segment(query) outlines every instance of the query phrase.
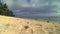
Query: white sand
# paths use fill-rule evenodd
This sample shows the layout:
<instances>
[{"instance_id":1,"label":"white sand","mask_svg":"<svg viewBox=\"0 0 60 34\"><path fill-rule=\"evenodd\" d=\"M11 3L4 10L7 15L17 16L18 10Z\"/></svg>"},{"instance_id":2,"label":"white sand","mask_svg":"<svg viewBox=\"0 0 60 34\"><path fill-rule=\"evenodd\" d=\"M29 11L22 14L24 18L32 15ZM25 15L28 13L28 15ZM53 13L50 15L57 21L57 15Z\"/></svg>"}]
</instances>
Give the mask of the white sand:
<instances>
[{"instance_id":1,"label":"white sand","mask_svg":"<svg viewBox=\"0 0 60 34\"><path fill-rule=\"evenodd\" d=\"M60 24L58 23L51 22L49 23L45 21L41 21L29 19L17 18L13 17L1 16L0 17L0 34L60 34Z\"/></svg>"}]
</instances>

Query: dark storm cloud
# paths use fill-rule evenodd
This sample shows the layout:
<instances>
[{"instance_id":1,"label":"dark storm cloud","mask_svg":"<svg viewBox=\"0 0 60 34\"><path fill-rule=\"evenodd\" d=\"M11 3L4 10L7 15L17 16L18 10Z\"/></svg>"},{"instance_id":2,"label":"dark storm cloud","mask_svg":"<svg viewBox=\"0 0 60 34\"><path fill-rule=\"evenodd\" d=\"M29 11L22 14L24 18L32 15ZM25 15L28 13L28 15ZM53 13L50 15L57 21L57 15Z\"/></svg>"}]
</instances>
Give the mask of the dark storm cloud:
<instances>
[{"instance_id":1,"label":"dark storm cloud","mask_svg":"<svg viewBox=\"0 0 60 34\"><path fill-rule=\"evenodd\" d=\"M50 15L58 15L58 13L60 10L57 10L60 7L59 5L60 5L60 3L57 0L55 1L55 0L19 0L18 1L16 0L16 1L14 0L13 2L12 0L9 0L5 2L10 6L11 6L10 8L16 9L12 11L15 11L17 9L17 10L20 10L19 12L17 11L16 12L18 12L16 15L20 14L19 15L47 15L48 14L49 17ZM14 5L14 2L18 2ZM30 4L28 4L28 1ZM35 7L38 7L38 8L35 8ZM16 5L18 4L19 6ZM25 13L26 11L27 13ZM30 8L33 7L33 8ZM11 5L13 5L11 6ZM21 6L23 6L21 7ZM13 6L13 7L12 6ZM24 8L23 8L24 7ZM55 9L56 9L56 10ZM15 12L14 12L15 13Z\"/></svg>"}]
</instances>

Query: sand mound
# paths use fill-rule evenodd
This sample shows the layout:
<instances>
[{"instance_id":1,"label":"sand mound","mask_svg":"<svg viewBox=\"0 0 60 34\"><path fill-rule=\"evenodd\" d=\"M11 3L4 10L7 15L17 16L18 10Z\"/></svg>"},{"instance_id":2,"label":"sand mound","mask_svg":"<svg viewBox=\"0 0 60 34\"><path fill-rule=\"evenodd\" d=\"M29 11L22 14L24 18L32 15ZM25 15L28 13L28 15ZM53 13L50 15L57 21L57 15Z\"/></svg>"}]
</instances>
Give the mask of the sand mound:
<instances>
[{"instance_id":1,"label":"sand mound","mask_svg":"<svg viewBox=\"0 0 60 34\"><path fill-rule=\"evenodd\" d=\"M60 34L60 24L58 23L51 22L49 23L45 21L41 21L29 19L17 18L13 17L1 16L0 17L0 34Z\"/></svg>"}]
</instances>

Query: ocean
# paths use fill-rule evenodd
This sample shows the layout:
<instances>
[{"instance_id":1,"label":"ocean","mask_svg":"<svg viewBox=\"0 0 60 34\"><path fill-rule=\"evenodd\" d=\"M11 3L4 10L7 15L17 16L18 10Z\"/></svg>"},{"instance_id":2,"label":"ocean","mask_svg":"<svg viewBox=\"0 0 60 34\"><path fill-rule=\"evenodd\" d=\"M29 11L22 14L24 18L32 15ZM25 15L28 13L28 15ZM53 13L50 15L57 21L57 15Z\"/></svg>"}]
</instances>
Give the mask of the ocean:
<instances>
[{"instance_id":1,"label":"ocean","mask_svg":"<svg viewBox=\"0 0 60 34\"><path fill-rule=\"evenodd\" d=\"M14 15L19 18L26 18L35 19L42 20L46 20L51 21L60 22L60 16L56 16L59 14L56 14L56 13L52 11L44 10L32 9L28 8L30 9L23 8L25 9L19 9L15 10L17 9L13 10ZM44 11L45 11L45 12L44 13Z\"/></svg>"}]
</instances>

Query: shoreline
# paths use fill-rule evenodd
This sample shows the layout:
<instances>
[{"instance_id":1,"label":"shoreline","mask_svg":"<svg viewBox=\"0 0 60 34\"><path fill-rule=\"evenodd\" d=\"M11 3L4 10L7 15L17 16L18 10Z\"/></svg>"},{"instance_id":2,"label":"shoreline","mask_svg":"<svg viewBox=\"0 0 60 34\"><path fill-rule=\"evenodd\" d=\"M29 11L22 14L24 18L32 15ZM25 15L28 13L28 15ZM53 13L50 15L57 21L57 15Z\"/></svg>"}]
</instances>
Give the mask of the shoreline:
<instances>
[{"instance_id":1,"label":"shoreline","mask_svg":"<svg viewBox=\"0 0 60 34\"><path fill-rule=\"evenodd\" d=\"M56 21L48 20L40 19L28 18L21 18L24 19L35 20L39 21L43 21L47 22L47 21L51 22L60 23L60 22Z\"/></svg>"},{"instance_id":2,"label":"shoreline","mask_svg":"<svg viewBox=\"0 0 60 34\"><path fill-rule=\"evenodd\" d=\"M47 21L51 22L60 23L60 22L52 20L48 20L46 19L47 20L43 19L32 18L20 18L22 19L26 19L33 20L42 21L49 22ZM6 17L18 18L19 18L21 17L17 17L7 16ZM0 15L0 16L4 16L5 15Z\"/></svg>"}]
</instances>

